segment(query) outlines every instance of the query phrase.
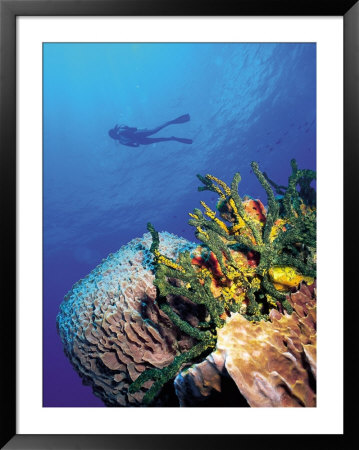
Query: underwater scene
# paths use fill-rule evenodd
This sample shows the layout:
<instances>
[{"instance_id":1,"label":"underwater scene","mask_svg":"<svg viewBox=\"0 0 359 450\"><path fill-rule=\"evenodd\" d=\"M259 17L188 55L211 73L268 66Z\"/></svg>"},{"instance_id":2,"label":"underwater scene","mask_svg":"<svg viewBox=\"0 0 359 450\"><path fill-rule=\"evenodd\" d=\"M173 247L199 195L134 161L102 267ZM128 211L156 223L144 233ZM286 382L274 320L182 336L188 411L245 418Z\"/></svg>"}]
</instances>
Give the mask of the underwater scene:
<instances>
[{"instance_id":1,"label":"underwater scene","mask_svg":"<svg viewBox=\"0 0 359 450\"><path fill-rule=\"evenodd\" d=\"M311 43L44 43L43 48L43 407L316 407L316 45Z\"/></svg>"}]
</instances>

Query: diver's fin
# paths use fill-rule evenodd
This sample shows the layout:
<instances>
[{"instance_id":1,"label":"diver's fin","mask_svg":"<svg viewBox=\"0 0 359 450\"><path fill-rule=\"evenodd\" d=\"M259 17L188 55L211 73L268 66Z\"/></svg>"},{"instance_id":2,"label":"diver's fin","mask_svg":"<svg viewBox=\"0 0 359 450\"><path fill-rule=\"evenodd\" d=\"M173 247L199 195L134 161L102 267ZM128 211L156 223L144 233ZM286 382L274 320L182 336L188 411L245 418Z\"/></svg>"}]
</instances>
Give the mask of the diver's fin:
<instances>
[{"instance_id":1,"label":"diver's fin","mask_svg":"<svg viewBox=\"0 0 359 450\"><path fill-rule=\"evenodd\" d=\"M188 114L184 114L186 115L183 115L169 122L172 124L184 123L190 121L190 115Z\"/></svg>"},{"instance_id":2,"label":"diver's fin","mask_svg":"<svg viewBox=\"0 0 359 450\"><path fill-rule=\"evenodd\" d=\"M173 140L183 143L188 144L192 144L193 142L193 140L185 138L182 138L172 137L172 141Z\"/></svg>"}]
</instances>

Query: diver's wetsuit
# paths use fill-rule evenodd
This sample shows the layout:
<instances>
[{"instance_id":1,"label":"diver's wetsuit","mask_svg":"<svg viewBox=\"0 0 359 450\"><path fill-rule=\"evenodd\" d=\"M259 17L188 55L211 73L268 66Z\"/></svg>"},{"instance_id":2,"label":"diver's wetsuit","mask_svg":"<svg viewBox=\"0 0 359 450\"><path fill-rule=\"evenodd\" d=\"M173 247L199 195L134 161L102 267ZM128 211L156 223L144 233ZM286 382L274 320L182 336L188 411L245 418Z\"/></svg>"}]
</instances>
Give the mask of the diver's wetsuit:
<instances>
[{"instance_id":1,"label":"diver's wetsuit","mask_svg":"<svg viewBox=\"0 0 359 450\"><path fill-rule=\"evenodd\" d=\"M112 129L109 132L110 137L118 141L122 144L127 146L136 147L143 145L147 145L159 142L170 141L176 141L187 144L192 144L192 139L172 137L154 138L149 137L164 128L172 124L184 123L190 120L189 114L184 115L179 117L162 125L150 130L144 129L140 130L134 127L122 126L120 127L117 125Z\"/></svg>"}]
</instances>

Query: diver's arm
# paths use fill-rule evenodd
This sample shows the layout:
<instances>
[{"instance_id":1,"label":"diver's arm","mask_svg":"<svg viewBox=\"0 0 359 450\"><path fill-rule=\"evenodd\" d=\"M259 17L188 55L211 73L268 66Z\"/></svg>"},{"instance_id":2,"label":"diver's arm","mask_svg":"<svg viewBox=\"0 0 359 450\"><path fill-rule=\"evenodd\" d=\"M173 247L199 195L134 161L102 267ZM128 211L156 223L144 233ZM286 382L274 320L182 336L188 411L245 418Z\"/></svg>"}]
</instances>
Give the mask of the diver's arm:
<instances>
[{"instance_id":1,"label":"diver's arm","mask_svg":"<svg viewBox=\"0 0 359 450\"><path fill-rule=\"evenodd\" d=\"M122 126L121 133L125 135L127 135L129 133L131 134L136 132L138 129L135 127Z\"/></svg>"}]
</instances>

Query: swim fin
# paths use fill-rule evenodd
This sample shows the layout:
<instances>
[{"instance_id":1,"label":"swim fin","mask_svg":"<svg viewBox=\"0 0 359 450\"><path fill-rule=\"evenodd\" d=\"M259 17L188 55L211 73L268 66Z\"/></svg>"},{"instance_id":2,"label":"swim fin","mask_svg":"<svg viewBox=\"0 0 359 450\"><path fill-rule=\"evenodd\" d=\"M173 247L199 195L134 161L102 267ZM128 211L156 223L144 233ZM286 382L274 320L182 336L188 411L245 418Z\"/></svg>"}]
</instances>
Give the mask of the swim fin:
<instances>
[{"instance_id":1,"label":"swim fin","mask_svg":"<svg viewBox=\"0 0 359 450\"><path fill-rule=\"evenodd\" d=\"M185 114L169 122L169 123L173 124L184 123L190 121L190 116L189 114Z\"/></svg>"},{"instance_id":2,"label":"swim fin","mask_svg":"<svg viewBox=\"0 0 359 450\"><path fill-rule=\"evenodd\" d=\"M173 140L183 143L188 144L192 144L193 142L193 140L185 138L182 138L172 137L172 141Z\"/></svg>"}]
</instances>

